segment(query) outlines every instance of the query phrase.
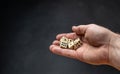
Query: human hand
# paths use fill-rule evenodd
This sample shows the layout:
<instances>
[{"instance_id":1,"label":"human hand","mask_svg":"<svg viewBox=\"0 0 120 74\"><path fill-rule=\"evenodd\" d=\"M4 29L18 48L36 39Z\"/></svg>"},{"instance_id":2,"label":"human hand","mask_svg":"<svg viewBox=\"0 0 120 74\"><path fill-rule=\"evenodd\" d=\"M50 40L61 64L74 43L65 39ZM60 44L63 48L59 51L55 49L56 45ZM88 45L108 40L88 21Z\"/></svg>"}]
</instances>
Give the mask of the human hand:
<instances>
[{"instance_id":1,"label":"human hand","mask_svg":"<svg viewBox=\"0 0 120 74\"><path fill-rule=\"evenodd\" d=\"M114 35L116 34L111 31L103 27L93 24L88 24L90 25L83 25L77 26L73 26L72 29L74 32L72 33L66 33L57 35L56 38L57 40L54 41L50 47L50 49L53 53L64 56L80 60L81 61L91 64L98 65L104 64L111 65L111 62L109 61L115 57L111 58L109 57L113 55L112 54L111 49L112 51L111 38L112 40L113 36L116 36ZM76 50L64 49L60 48L59 43L59 41L62 36L67 36L65 37L74 39L78 37L80 37L82 39L83 43L83 45Z\"/></svg>"}]
</instances>

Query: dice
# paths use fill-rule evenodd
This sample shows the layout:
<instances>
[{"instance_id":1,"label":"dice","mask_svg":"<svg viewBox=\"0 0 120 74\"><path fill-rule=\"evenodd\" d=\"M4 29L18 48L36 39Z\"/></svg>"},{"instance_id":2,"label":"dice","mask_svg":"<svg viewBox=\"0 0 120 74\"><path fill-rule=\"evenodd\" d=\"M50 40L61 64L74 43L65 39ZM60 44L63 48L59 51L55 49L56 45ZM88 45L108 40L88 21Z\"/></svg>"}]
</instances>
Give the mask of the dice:
<instances>
[{"instance_id":1,"label":"dice","mask_svg":"<svg viewBox=\"0 0 120 74\"><path fill-rule=\"evenodd\" d=\"M60 47L63 48L74 49L74 50L81 46L82 45L82 41L78 38L74 40L73 39L69 39L63 36L60 40Z\"/></svg>"},{"instance_id":2,"label":"dice","mask_svg":"<svg viewBox=\"0 0 120 74\"><path fill-rule=\"evenodd\" d=\"M68 48L68 38L67 38L63 36L60 40L60 47L63 48Z\"/></svg>"},{"instance_id":3,"label":"dice","mask_svg":"<svg viewBox=\"0 0 120 74\"><path fill-rule=\"evenodd\" d=\"M74 40L74 49L76 49L82 45L82 41L78 38Z\"/></svg>"}]
</instances>

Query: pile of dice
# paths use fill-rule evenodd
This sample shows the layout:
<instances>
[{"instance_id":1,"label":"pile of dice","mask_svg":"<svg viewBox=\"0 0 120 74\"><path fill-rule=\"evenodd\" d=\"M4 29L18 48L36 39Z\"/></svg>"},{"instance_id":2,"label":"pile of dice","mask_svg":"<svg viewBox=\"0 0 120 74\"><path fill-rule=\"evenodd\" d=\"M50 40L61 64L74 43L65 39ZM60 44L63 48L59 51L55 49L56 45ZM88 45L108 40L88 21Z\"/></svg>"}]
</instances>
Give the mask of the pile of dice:
<instances>
[{"instance_id":1,"label":"pile of dice","mask_svg":"<svg viewBox=\"0 0 120 74\"><path fill-rule=\"evenodd\" d=\"M76 40L70 39L69 39L63 36L60 40L60 47L62 48L66 48L75 50L81 46L82 44L82 40L81 42L80 38L74 39Z\"/></svg>"}]
</instances>

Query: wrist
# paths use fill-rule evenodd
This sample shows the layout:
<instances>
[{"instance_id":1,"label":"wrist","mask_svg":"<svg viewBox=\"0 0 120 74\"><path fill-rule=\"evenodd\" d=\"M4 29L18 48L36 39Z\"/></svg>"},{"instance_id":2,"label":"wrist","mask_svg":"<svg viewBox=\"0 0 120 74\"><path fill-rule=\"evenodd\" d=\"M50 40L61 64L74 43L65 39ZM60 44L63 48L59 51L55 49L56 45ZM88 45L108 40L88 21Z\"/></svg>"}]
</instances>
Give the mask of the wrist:
<instances>
[{"instance_id":1,"label":"wrist","mask_svg":"<svg viewBox=\"0 0 120 74\"><path fill-rule=\"evenodd\" d=\"M114 67L120 70L120 35L115 33L113 33L110 41L109 50L109 64Z\"/></svg>"}]
</instances>

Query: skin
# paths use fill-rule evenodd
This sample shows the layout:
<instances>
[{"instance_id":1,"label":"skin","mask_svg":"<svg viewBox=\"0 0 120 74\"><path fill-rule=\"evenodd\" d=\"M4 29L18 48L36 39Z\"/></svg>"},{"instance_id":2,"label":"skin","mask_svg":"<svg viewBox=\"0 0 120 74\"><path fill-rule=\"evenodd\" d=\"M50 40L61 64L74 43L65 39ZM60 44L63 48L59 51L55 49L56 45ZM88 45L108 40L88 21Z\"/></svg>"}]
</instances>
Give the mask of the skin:
<instances>
[{"instance_id":1,"label":"skin","mask_svg":"<svg viewBox=\"0 0 120 74\"><path fill-rule=\"evenodd\" d=\"M95 65L103 65L103 64L112 66L119 70L120 70L120 35L117 34L101 26L99 26L95 24L87 24L89 25L85 25L73 26L72 28L73 32L69 33L65 33L59 34L56 36L56 40L54 40L52 44L50 46L50 51L56 54L67 57L79 60L83 62L84 62ZM83 42L82 46L77 49L78 50L73 50L60 48L59 43L59 41L62 36L64 36L68 38L74 39L79 37L82 41Z\"/></svg>"}]
</instances>

